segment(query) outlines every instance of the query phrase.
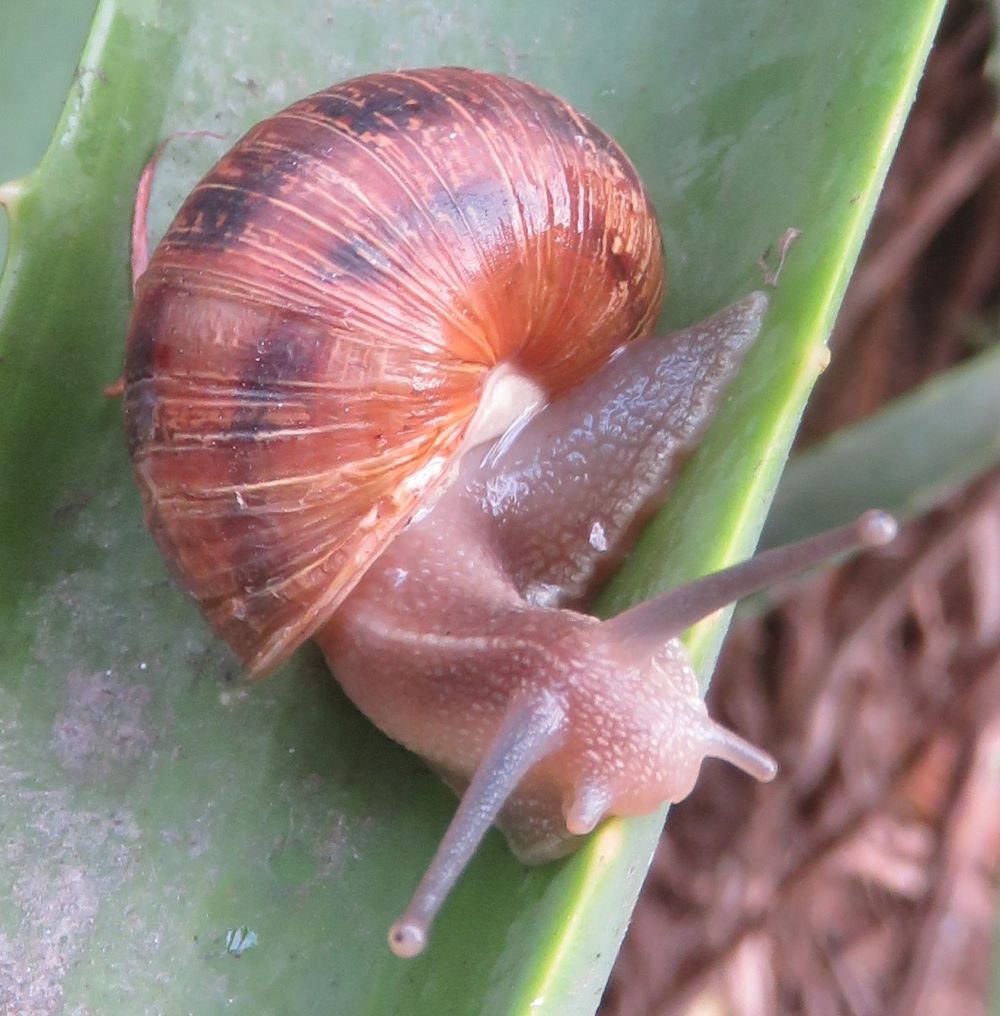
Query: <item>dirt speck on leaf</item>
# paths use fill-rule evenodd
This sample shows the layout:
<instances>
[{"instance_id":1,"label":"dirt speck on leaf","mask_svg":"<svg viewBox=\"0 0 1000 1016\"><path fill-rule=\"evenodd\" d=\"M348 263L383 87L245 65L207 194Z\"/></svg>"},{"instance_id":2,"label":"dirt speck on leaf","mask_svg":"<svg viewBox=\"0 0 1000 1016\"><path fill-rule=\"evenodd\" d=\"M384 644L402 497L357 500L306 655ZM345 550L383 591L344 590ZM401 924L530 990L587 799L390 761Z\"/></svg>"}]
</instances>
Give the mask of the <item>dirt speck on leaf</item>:
<instances>
[{"instance_id":1,"label":"dirt speck on leaf","mask_svg":"<svg viewBox=\"0 0 1000 1016\"><path fill-rule=\"evenodd\" d=\"M3 887L6 901L17 916L16 933L0 933L0 1013L21 1016L48 1016L63 1011L63 981L95 930L101 901L130 878L140 829L132 813L124 809L108 812L73 809L70 793L64 789L38 789L21 773L4 762L9 731L0 724L0 779L9 808L11 834L0 844L0 868L15 873L11 884Z\"/></svg>"},{"instance_id":2,"label":"dirt speck on leaf","mask_svg":"<svg viewBox=\"0 0 1000 1016\"><path fill-rule=\"evenodd\" d=\"M133 763L148 755L156 742L156 734L144 722L144 713L151 697L149 687L130 683L109 672L72 671L67 677L67 704L54 721L52 735L52 747L64 767L74 774L94 778L106 777L119 765Z\"/></svg>"}]
</instances>

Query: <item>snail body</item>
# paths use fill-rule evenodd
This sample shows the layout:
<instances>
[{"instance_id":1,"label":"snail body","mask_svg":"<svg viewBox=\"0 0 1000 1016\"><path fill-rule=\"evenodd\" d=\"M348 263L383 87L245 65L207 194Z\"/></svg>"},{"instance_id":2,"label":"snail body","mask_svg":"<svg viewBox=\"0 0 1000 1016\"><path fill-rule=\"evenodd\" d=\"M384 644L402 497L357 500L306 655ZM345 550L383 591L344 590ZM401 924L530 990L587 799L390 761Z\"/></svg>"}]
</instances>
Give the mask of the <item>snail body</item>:
<instances>
[{"instance_id":1,"label":"snail body","mask_svg":"<svg viewBox=\"0 0 1000 1016\"><path fill-rule=\"evenodd\" d=\"M427 515L399 534L316 638L350 697L384 730L432 763L455 788L463 789L516 697L538 702L553 694L572 721L572 733L509 794L498 823L521 860L535 864L567 853L606 813L641 814L688 795L705 752L726 753L736 742L708 719L690 663L678 639L657 639L653 651L618 645L613 621L601 623L575 609L629 544L636 524L663 495L683 455L691 451L715 410L714 396L731 380L760 325L767 300L757 293L702 324L660 340L635 342L595 375L533 417L500 452L473 451L464 457L458 475ZM757 752L755 772L769 772L770 761Z\"/></svg>"},{"instance_id":2,"label":"snail body","mask_svg":"<svg viewBox=\"0 0 1000 1016\"><path fill-rule=\"evenodd\" d=\"M462 796L458 812L390 943L400 956L419 953L441 901L494 819L522 860L537 863L567 852L606 815L640 814L687 795L705 756L723 757L763 780L774 775L773 760L708 718L679 635L691 622L819 554L886 535L880 523L747 563L600 623L577 610L631 542L700 437L760 328L767 301L759 292L673 337L649 340L665 288L662 242L650 200L622 149L565 102L522 81L456 68L368 75L316 94L254 127L193 190L139 280L126 349L125 416L130 449L151 532L182 583L254 675L273 669L306 639L315 638L350 697L384 731L419 754Z\"/></svg>"}]
</instances>

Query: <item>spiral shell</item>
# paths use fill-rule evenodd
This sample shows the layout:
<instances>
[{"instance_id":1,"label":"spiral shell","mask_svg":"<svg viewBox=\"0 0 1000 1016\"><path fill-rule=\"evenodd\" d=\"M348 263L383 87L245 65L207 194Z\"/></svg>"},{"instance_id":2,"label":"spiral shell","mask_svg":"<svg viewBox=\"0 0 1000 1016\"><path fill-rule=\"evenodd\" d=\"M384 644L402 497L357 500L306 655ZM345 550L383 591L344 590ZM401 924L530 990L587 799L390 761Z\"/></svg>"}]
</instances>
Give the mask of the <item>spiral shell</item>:
<instances>
[{"instance_id":1,"label":"spiral shell","mask_svg":"<svg viewBox=\"0 0 1000 1016\"><path fill-rule=\"evenodd\" d=\"M315 94L254 127L200 182L180 210L139 283L127 342L125 408L129 444L151 530L186 588L197 598L211 623L256 674L271 669L327 620L393 536L446 479L493 367L509 362L553 395L573 385L602 364L617 347L650 331L660 309L664 270L660 235L648 197L628 159L611 139L560 99L529 84L480 72L449 68L368 75Z\"/></svg>"}]
</instances>

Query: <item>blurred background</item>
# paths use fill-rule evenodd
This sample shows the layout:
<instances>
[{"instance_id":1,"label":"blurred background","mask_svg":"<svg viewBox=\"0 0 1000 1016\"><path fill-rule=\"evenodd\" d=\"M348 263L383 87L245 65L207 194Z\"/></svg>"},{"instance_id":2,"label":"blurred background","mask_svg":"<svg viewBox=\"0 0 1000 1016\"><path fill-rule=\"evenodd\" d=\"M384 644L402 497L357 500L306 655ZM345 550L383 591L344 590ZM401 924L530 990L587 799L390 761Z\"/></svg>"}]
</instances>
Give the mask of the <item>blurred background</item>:
<instances>
[{"instance_id":1,"label":"blurred background","mask_svg":"<svg viewBox=\"0 0 1000 1016\"><path fill-rule=\"evenodd\" d=\"M922 500L937 507L908 524L893 548L791 588L784 602L751 607L732 627L710 693L712 713L775 753L784 766L775 784L759 787L726 766L707 764L693 796L673 810L601 1010L605 1016L666 1016L670 1014L980 1014L1000 1009L1000 950L994 952L1000 858L1000 471L988 464L1000 458L1000 437L994 424L993 450L967 471L968 485L930 484ZM952 0L948 9L832 339L833 361L812 397L797 449L818 448L813 468L834 467L837 442L820 444L840 428L876 415L901 395L965 362L992 374L987 399L1000 404L1000 378L995 369L1000 316L1000 138L997 131L997 58L994 46L996 8L970 0ZM894 430L889 424L873 435L873 454L883 455Z\"/></svg>"}]
</instances>

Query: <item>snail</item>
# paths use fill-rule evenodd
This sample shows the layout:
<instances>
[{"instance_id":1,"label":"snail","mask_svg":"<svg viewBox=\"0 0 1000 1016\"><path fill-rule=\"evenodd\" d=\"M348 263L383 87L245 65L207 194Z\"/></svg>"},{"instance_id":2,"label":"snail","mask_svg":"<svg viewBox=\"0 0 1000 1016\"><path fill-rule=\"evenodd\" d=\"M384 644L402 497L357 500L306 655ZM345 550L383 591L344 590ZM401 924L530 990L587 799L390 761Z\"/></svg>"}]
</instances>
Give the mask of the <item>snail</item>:
<instances>
[{"instance_id":1,"label":"snail","mask_svg":"<svg viewBox=\"0 0 1000 1016\"><path fill-rule=\"evenodd\" d=\"M191 192L139 279L127 340L124 392L126 432L149 528L182 584L254 676L274 669L308 638L316 640L350 698L388 735L417 753L461 795L460 807L405 914L390 930L390 946L403 957L422 951L433 918L485 832L496 821L519 859L536 864L572 851L605 816L642 814L688 795L705 756L724 758L762 781L774 777L775 761L708 717L679 634L693 622L785 573L856 545L891 539L895 523L881 512L800 544L772 551L601 622L579 608L625 553L703 432L761 326L768 298L757 292L678 334L651 340L665 285L662 241L650 198L620 146L565 102L530 84L473 70L444 68L366 75L308 97L252 128Z\"/></svg>"}]
</instances>

